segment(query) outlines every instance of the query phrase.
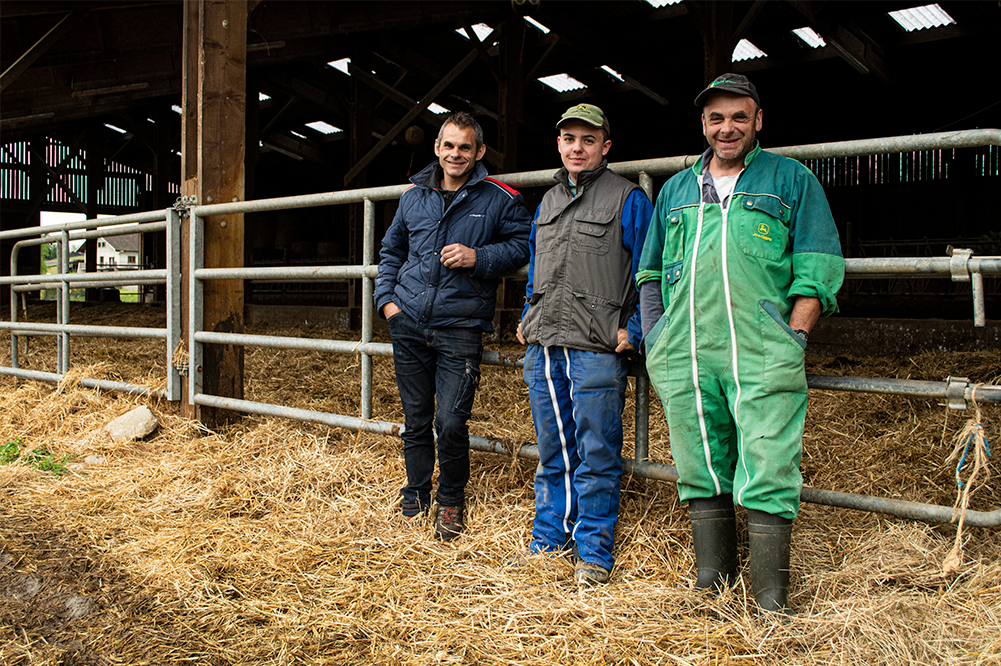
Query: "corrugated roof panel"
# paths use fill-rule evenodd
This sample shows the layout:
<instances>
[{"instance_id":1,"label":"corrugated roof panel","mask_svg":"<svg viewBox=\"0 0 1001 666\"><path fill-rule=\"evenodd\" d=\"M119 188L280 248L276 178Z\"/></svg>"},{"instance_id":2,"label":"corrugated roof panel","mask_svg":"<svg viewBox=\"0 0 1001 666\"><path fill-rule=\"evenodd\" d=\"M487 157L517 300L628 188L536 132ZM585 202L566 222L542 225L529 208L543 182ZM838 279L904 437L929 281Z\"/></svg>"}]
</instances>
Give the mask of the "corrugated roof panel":
<instances>
[{"instance_id":1,"label":"corrugated roof panel","mask_svg":"<svg viewBox=\"0 0 1001 666\"><path fill-rule=\"evenodd\" d=\"M579 90L588 88L585 84L565 73L543 77L537 80L559 92L567 92L575 90Z\"/></svg>"},{"instance_id":2,"label":"corrugated roof panel","mask_svg":"<svg viewBox=\"0 0 1001 666\"><path fill-rule=\"evenodd\" d=\"M955 24L955 20L937 4L932 4L924 6L889 12L889 16L902 26L906 31L910 32Z\"/></svg>"},{"instance_id":3,"label":"corrugated roof panel","mask_svg":"<svg viewBox=\"0 0 1001 666\"><path fill-rule=\"evenodd\" d=\"M749 60L767 56L768 55L752 43L746 39L741 39L738 43L733 52L732 58L732 62L738 62L744 60Z\"/></svg>"}]
</instances>

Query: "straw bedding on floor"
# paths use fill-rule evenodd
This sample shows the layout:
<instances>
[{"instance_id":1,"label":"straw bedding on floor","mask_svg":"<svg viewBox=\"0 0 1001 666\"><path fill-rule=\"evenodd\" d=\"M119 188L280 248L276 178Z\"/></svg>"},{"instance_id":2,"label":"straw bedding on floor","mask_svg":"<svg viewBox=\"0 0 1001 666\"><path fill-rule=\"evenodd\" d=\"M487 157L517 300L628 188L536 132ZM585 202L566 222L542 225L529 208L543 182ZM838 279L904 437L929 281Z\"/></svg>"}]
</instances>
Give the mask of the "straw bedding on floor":
<instances>
[{"instance_id":1,"label":"straw bedding on floor","mask_svg":"<svg viewBox=\"0 0 1001 666\"><path fill-rule=\"evenodd\" d=\"M957 529L805 503L793 535L792 601L798 614L785 624L756 620L745 577L732 594L706 595L690 590L695 575L687 516L671 483L624 477L616 550L617 562L610 585L578 590L567 559L530 558L520 567L509 565L529 542L533 507L532 462L474 451L468 505L468 533L447 545L432 539L430 521L408 524L399 517L398 491L405 478L399 439L250 416L213 432L181 417L176 404L79 387L82 375L164 386L164 352L157 342L80 339L73 342L73 372L58 386L0 377L0 440L69 457L70 471L60 476L15 462L0 466L0 664L519 664L997 664L1001 653L1001 531L966 527L960 567L948 576L942 569ZM935 402L888 396L812 391L803 462L806 485L952 506L956 499L955 465L944 463L970 413L950 412ZM352 415L359 415L359 363L357 357L249 348L246 354L246 398ZM929 353L899 359L852 357L810 359L810 372L941 380L950 374L993 383L1001 382L1001 352ZM476 435L534 443L526 390L517 369L486 367L470 427ZM139 405L148 405L162 422L158 431L141 442L115 443L102 432L103 424ZM374 418L402 423L390 358L375 360ZM162 311L124 305L82 310L74 322L119 321L126 315L137 325L162 325ZM20 349L22 367L54 371L52 339L33 338ZM978 480L969 508L994 511L1001 503L998 474ZM655 399L651 411L651 459L670 462L667 428ZM1001 409L983 405L981 417L991 444L998 440ZM355 334L271 328L252 332L317 337ZM9 365L10 338L0 336L0 360Z\"/></svg>"}]
</instances>

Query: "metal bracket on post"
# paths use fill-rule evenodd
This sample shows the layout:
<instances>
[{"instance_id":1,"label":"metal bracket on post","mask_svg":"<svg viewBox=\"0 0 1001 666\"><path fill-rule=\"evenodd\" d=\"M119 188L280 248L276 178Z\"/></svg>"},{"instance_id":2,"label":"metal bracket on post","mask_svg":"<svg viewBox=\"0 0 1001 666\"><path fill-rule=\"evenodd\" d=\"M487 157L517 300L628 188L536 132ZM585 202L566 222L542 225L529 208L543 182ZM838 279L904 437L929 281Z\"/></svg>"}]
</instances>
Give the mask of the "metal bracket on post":
<instances>
[{"instance_id":1,"label":"metal bracket on post","mask_svg":"<svg viewBox=\"0 0 1001 666\"><path fill-rule=\"evenodd\" d=\"M193 195L189 196L178 197L172 208L176 211L181 218L188 217L188 209L197 205L197 197Z\"/></svg>"},{"instance_id":2,"label":"metal bracket on post","mask_svg":"<svg viewBox=\"0 0 1001 666\"><path fill-rule=\"evenodd\" d=\"M968 406L965 397L965 393L966 389L969 385L969 379L966 377L954 377L950 376L946 378L947 388L948 409L966 410Z\"/></svg>"},{"instance_id":3,"label":"metal bracket on post","mask_svg":"<svg viewBox=\"0 0 1001 666\"><path fill-rule=\"evenodd\" d=\"M950 262L950 270L952 282L967 282L971 281L968 265L969 260L973 253L970 249L956 249L951 246L947 246L947 254L951 257Z\"/></svg>"},{"instance_id":4,"label":"metal bracket on post","mask_svg":"<svg viewBox=\"0 0 1001 666\"><path fill-rule=\"evenodd\" d=\"M967 249L958 249L948 246L947 253L950 257L950 270L952 281L957 282L972 282L972 293L974 309L974 327L985 327L985 315L983 281L982 275L978 270L971 274L968 264L974 251Z\"/></svg>"}]
</instances>

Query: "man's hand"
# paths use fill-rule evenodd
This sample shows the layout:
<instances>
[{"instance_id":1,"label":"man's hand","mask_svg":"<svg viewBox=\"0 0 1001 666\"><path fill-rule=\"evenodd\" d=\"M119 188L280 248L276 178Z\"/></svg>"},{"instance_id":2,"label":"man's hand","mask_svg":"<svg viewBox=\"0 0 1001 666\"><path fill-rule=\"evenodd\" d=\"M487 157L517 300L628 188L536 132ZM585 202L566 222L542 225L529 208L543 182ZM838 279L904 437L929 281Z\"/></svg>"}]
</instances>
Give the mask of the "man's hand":
<instances>
[{"instance_id":1,"label":"man's hand","mask_svg":"<svg viewBox=\"0 0 1001 666\"><path fill-rule=\"evenodd\" d=\"M522 334L521 327L521 322L519 322L516 331L516 336L521 345L527 345L527 341Z\"/></svg>"},{"instance_id":2,"label":"man's hand","mask_svg":"<svg viewBox=\"0 0 1001 666\"><path fill-rule=\"evenodd\" d=\"M629 342L627 329L619 328L617 331L617 346L615 350L616 353L621 353L625 351L629 351L634 350L633 345Z\"/></svg>"},{"instance_id":3,"label":"man's hand","mask_svg":"<svg viewBox=\"0 0 1001 666\"><path fill-rule=\"evenodd\" d=\"M388 320L393 316L402 311L394 302L389 302L383 306L382 311L383 316Z\"/></svg>"},{"instance_id":4,"label":"man's hand","mask_svg":"<svg viewBox=\"0 0 1001 666\"><path fill-rule=\"evenodd\" d=\"M443 246L440 257L440 262L446 267L451 269L464 268L474 268L476 264L476 250L457 243Z\"/></svg>"}]
</instances>

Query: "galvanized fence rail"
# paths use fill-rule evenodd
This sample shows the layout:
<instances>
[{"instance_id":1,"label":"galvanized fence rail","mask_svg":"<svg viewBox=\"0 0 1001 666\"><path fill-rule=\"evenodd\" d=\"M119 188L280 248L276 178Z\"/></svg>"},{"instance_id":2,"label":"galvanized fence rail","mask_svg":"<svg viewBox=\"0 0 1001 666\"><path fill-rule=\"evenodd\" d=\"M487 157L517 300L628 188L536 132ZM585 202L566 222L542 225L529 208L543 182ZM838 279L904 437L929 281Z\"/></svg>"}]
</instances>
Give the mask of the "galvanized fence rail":
<instances>
[{"instance_id":1,"label":"galvanized fence rail","mask_svg":"<svg viewBox=\"0 0 1001 666\"><path fill-rule=\"evenodd\" d=\"M142 336L166 339L169 400L180 399L180 372L187 370L189 403L260 415L314 422L345 429L399 436L402 425L372 419L372 357L392 355L392 345L372 342L374 317L373 284L377 273L374 236L374 201L399 198L407 186L401 185L252 201L202 205L184 200L165 212L157 212L0 233L0 238L33 237L14 246L11 278L0 278L0 284L11 284L11 322L0 322L12 335L12 368L0 368L0 373L44 381L58 381L68 371L70 335ZM362 264L355 266L205 268L203 246L205 219L211 216L359 203L364 207ZM360 278L362 285L362 326L360 341L326 340L203 331L203 282L217 279L318 281ZM357 354L361 356L360 417L356 417L204 394L203 347L208 343ZM68 231L133 222L159 222L163 219L167 233L168 270L127 272L113 279L107 274L70 274L65 264L70 240L108 234L95 231L72 235ZM69 285L135 284L137 279L168 285L168 324L166 329L72 326L69 322ZM1001 257L974 257L968 250L955 250L950 257L927 258L847 259L845 272L850 279L917 274L971 282L974 299L974 326L985 325L982 274L1001 275ZM799 160L1001 144L1001 130L991 129L777 148L773 151ZM942 382L808 375L808 385L816 389L874 392L947 400L950 408L965 409L974 391L979 402L1001 402L1001 386L985 385L973 386L964 378L950 378ZM802 500L940 523L952 522L953 508L804 487ZM649 383L641 363L632 365L630 372L636 379L635 458L623 461L627 473L670 482L678 478L674 466L649 460ZM41 373L17 368L17 335L32 334L59 334L59 373ZM56 324L33 324L16 321L16 293L53 283L61 285ZM25 245L52 242L39 234L60 233L61 273L47 276L16 276L16 252ZM611 168L621 175L636 179L653 200L653 177L670 175L693 165L698 155L614 163ZM183 368L172 359L180 337L180 226L184 216L190 221L189 252L192 279L188 283L188 360ZM514 449L499 440L471 437L471 446L478 450L538 460L537 445L527 444ZM552 169L496 176L498 180L520 188L552 185ZM988 527L1001 526L1000 509L989 512L967 511L966 525ZM484 364L520 367L523 363L491 351L484 352ZM101 381L100 388L143 392L144 388ZM143 225L142 231L155 229L152 225Z\"/></svg>"},{"instance_id":2,"label":"galvanized fence rail","mask_svg":"<svg viewBox=\"0 0 1001 666\"><path fill-rule=\"evenodd\" d=\"M10 252L10 277L0 277L0 284L10 284L10 321L0 321L0 330L9 330L11 335L11 366L0 367L0 374L38 381L59 382L70 369L70 337L154 338L165 340L167 352L167 389L162 391L139 385L88 378L80 380L84 386L167 398L172 401L180 400L181 374L170 362L170 356L181 340L180 263L180 208L0 232L0 239L19 238ZM80 288L112 287L126 284L160 284L166 286L167 308L167 326L163 328L74 325L70 323L70 285ZM160 231L166 232L167 268L156 270L111 271L91 273L69 273L70 241ZM56 374L22 369L19 363L19 337L33 335L54 335L57 339ZM41 290L56 284L56 324L18 321L18 294ZM56 243L58 270L56 274L18 275L18 255L24 247Z\"/></svg>"}]
</instances>

